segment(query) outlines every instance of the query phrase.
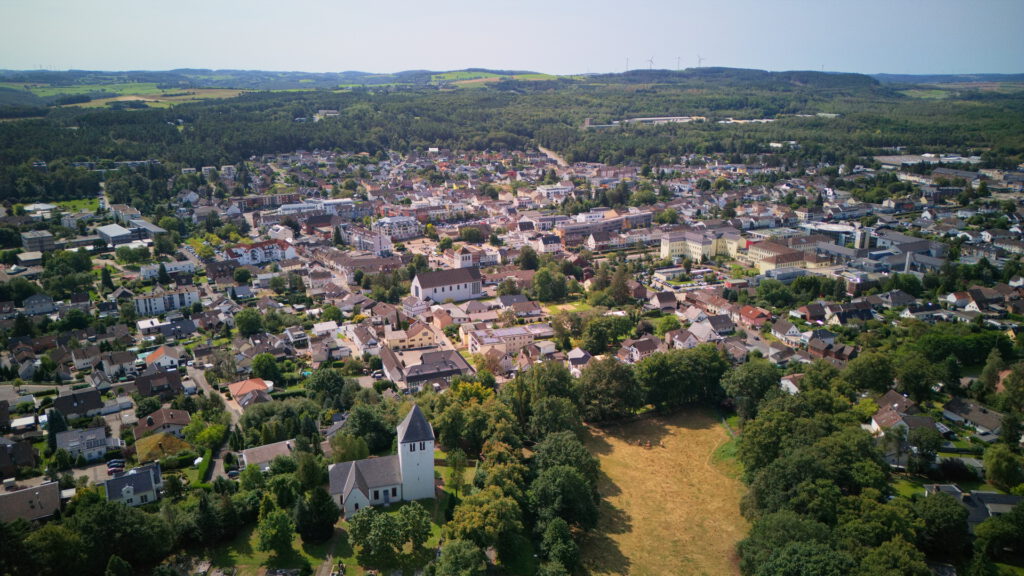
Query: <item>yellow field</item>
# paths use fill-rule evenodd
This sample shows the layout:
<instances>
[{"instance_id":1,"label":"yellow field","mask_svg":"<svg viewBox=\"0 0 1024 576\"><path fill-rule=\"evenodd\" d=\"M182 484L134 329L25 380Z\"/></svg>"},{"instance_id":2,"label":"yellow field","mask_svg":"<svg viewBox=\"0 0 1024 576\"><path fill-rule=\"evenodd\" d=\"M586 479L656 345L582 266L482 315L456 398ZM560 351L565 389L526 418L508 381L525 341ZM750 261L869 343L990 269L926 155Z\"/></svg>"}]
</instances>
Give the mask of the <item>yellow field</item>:
<instances>
[{"instance_id":1,"label":"yellow field","mask_svg":"<svg viewBox=\"0 0 1024 576\"><path fill-rule=\"evenodd\" d=\"M123 95L110 98L93 100L89 102L71 105L86 108L94 108L105 107L108 103L122 101L141 101L152 107L167 107L177 104L209 99L235 98L244 91L229 89L189 89L184 91L170 91L166 93L137 95Z\"/></svg>"},{"instance_id":2,"label":"yellow field","mask_svg":"<svg viewBox=\"0 0 1024 576\"><path fill-rule=\"evenodd\" d=\"M727 462L717 463L713 456L717 448L728 441L728 435L712 414L698 410L688 410L666 417L648 417L632 423L603 429L591 429L585 444L601 461L602 478L598 486L602 497L599 526L583 541L580 554L587 574L606 574L716 576L739 574L735 546L747 534L748 524L739 512L739 503L745 488ZM638 442L651 442L652 448L637 446Z\"/></svg>"}]
</instances>

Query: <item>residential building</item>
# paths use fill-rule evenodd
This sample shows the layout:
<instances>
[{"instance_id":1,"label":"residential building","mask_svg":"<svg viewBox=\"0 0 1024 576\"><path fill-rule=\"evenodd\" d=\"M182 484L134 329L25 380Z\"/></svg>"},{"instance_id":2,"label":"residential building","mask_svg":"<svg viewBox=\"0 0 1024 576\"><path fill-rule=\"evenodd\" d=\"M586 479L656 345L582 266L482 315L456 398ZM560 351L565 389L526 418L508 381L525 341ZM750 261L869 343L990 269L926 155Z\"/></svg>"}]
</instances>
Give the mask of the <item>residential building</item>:
<instances>
[{"instance_id":1,"label":"residential building","mask_svg":"<svg viewBox=\"0 0 1024 576\"><path fill-rule=\"evenodd\" d=\"M8 523L19 519L31 522L43 521L55 516L60 509L61 493L58 482L52 481L36 486L28 487L17 490L0 492L0 522Z\"/></svg>"},{"instance_id":2,"label":"residential building","mask_svg":"<svg viewBox=\"0 0 1024 576\"><path fill-rule=\"evenodd\" d=\"M110 479L103 483L105 494L108 501L115 502L120 502L132 507L144 505L159 500L163 485L160 466L159 462L153 462L129 470Z\"/></svg>"},{"instance_id":3,"label":"residential building","mask_svg":"<svg viewBox=\"0 0 1024 576\"><path fill-rule=\"evenodd\" d=\"M59 432L56 436L56 449L63 449L70 453L73 462L80 457L89 462L102 460L108 450L122 447L122 443L120 439L109 437L104 426L85 429L75 429Z\"/></svg>"},{"instance_id":4,"label":"residential building","mask_svg":"<svg viewBox=\"0 0 1024 576\"><path fill-rule=\"evenodd\" d=\"M148 293L135 296L134 303L137 314L141 316L155 316L171 311L190 307L200 301L198 288L188 286L172 290L165 290L159 287Z\"/></svg>"},{"instance_id":5,"label":"residential building","mask_svg":"<svg viewBox=\"0 0 1024 576\"><path fill-rule=\"evenodd\" d=\"M269 469L271 464L274 459L280 456L292 457L295 449L295 440L291 439L246 449L241 452L241 464L243 468L252 465L265 472Z\"/></svg>"},{"instance_id":6,"label":"residential building","mask_svg":"<svg viewBox=\"0 0 1024 576\"><path fill-rule=\"evenodd\" d=\"M191 421L190 415L187 411L167 408L162 408L142 418L133 430L136 440L155 433L165 433L173 435L179 438L183 438L183 430Z\"/></svg>"},{"instance_id":7,"label":"residential building","mask_svg":"<svg viewBox=\"0 0 1024 576\"><path fill-rule=\"evenodd\" d=\"M395 351L385 346L380 351L385 376L400 386L415 391L426 385L435 384L439 387L450 382L451 378L457 375L467 375L475 372L457 350L407 351Z\"/></svg>"}]
</instances>

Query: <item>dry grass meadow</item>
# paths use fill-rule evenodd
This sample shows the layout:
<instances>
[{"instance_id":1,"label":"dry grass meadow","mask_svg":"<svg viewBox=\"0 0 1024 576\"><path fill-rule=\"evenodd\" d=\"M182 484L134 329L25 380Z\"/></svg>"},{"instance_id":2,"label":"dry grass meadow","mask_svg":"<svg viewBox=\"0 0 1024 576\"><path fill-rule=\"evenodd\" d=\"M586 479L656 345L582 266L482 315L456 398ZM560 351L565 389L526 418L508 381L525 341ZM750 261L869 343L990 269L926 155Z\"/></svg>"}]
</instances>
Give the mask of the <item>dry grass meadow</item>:
<instances>
[{"instance_id":1,"label":"dry grass meadow","mask_svg":"<svg viewBox=\"0 0 1024 576\"><path fill-rule=\"evenodd\" d=\"M735 464L715 458L715 451L730 440L728 434L711 412L698 410L687 410L668 416L648 416L633 422L599 429L591 428L585 444L600 459L602 471L599 487L602 497L599 526L583 542L581 553L586 574L602 574L717 576L739 574L735 546L746 534L749 526L739 512L739 501L746 488L737 478ZM638 441L652 444L651 448L636 445Z\"/></svg>"}]
</instances>

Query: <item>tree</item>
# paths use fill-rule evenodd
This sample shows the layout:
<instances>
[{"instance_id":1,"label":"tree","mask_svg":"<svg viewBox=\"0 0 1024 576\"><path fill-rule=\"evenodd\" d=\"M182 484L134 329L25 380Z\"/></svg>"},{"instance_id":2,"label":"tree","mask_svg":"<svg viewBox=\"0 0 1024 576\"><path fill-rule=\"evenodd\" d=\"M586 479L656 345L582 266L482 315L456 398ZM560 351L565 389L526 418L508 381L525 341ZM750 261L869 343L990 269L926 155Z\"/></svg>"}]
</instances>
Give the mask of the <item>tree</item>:
<instances>
[{"instance_id":1,"label":"tree","mask_svg":"<svg viewBox=\"0 0 1024 576\"><path fill-rule=\"evenodd\" d=\"M486 572L486 557L480 547L468 540L454 539L445 541L442 546L434 576L483 576Z\"/></svg>"},{"instance_id":2,"label":"tree","mask_svg":"<svg viewBox=\"0 0 1024 576\"><path fill-rule=\"evenodd\" d=\"M243 267L239 267L234 270L232 276L236 284L242 285L246 285L250 282L252 274L248 269ZM236 322L237 324L237 317Z\"/></svg>"},{"instance_id":3,"label":"tree","mask_svg":"<svg viewBox=\"0 0 1024 576\"><path fill-rule=\"evenodd\" d=\"M404 538L411 543L414 550L421 548L429 538L431 533L431 518L430 514L422 505L417 502L413 501L400 508L397 514L397 520Z\"/></svg>"},{"instance_id":4,"label":"tree","mask_svg":"<svg viewBox=\"0 0 1024 576\"><path fill-rule=\"evenodd\" d=\"M879 392L884 392L892 386L894 375L892 363L887 355L879 352L866 352L849 361L841 373L841 377L855 390L871 390Z\"/></svg>"},{"instance_id":5,"label":"tree","mask_svg":"<svg viewBox=\"0 0 1024 576\"><path fill-rule=\"evenodd\" d=\"M917 546L928 555L955 560L964 552L969 541L968 524L968 511L954 496L943 492L937 492L930 496L915 501L914 506L915 513L923 522L917 533Z\"/></svg>"},{"instance_id":6,"label":"tree","mask_svg":"<svg viewBox=\"0 0 1024 576\"><path fill-rule=\"evenodd\" d=\"M630 366L623 364L616 359L611 357L592 361L583 371L577 383L582 415L588 421L601 421L621 417L634 412L644 404L644 393Z\"/></svg>"},{"instance_id":7,"label":"tree","mask_svg":"<svg viewBox=\"0 0 1024 576\"><path fill-rule=\"evenodd\" d=\"M295 515L295 522L296 530L304 542L314 543L327 541L333 534L334 526L340 517L341 511L333 499L323 488L318 486L312 490L308 498L300 498L296 506Z\"/></svg>"},{"instance_id":8,"label":"tree","mask_svg":"<svg viewBox=\"0 0 1024 576\"><path fill-rule=\"evenodd\" d=\"M721 384L726 393L735 399L738 412L743 419L751 418L756 412L758 403L771 391L778 388L779 376L777 369L768 361L763 359L754 359L729 371L721 380Z\"/></svg>"},{"instance_id":9,"label":"tree","mask_svg":"<svg viewBox=\"0 0 1024 576\"><path fill-rule=\"evenodd\" d=\"M932 426L921 427L910 430L907 437L909 443L915 450L911 457L910 467L916 472L926 472L933 466L936 456L944 441L942 435Z\"/></svg>"},{"instance_id":10,"label":"tree","mask_svg":"<svg viewBox=\"0 0 1024 576\"><path fill-rule=\"evenodd\" d=\"M1000 374L1006 367L1006 366L998 347L993 347L988 356L980 376L980 380L984 386L983 397L995 391L999 380Z\"/></svg>"},{"instance_id":11,"label":"tree","mask_svg":"<svg viewBox=\"0 0 1024 576\"><path fill-rule=\"evenodd\" d=\"M126 561L116 555L111 555L107 563L105 572L105 576L133 576L134 573L131 565Z\"/></svg>"},{"instance_id":12,"label":"tree","mask_svg":"<svg viewBox=\"0 0 1024 576\"><path fill-rule=\"evenodd\" d=\"M933 386L937 383L937 378L935 366L923 354L913 352L907 354L902 357L896 370L900 390L907 394L917 402L921 403L931 395Z\"/></svg>"},{"instance_id":13,"label":"tree","mask_svg":"<svg viewBox=\"0 0 1024 576\"><path fill-rule=\"evenodd\" d=\"M249 336L263 331L263 320L258 311L252 308L247 308L240 311L234 316L235 326L242 336Z\"/></svg>"},{"instance_id":14,"label":"tree","mask_svg":"<svg viewBox=\"0 0 1024 576\"><path fill-rule=\"evenodd\" d=\"M757 572L757 568L771 560L777 552L789 543L804 542L826 543L828 539L830 531L828 526L791 510L785 510L765 515L754 522L746 538L739 543L740 567L743 574L753 574Z\"/></svg>"},{"instance_id":15,"label":"tree","mask_svg":"<svg viewBox=\"0 0 1024 576\"><path fill-rule=\"evenodd\" d=\"M101 285L103 289L111 291L115 289L112 279L111 273L108 266L104 266L101 272Z\"/></svg>"},{"instance_id":16,"label":"tree","mask_svg":"<svg viewBox=\"0 0 1024 576\"><path fill-rule=\"evenodd\" d=\"M274 356L269 353L256 354L252 361L252 376L256 378L260 378L274 382L281 383L283 379L283 375Z\"/></svg>"},{"instance_id":17,"label":"tree","mask_svg":"<svg viewBox=\"0 0 1024 576\"><path fill-rule=\"evenodd\" d=\"M549 560L559 563L568 570L574 570L579 560L579 549L572 537L571 531L567 522L561 518L554 518L548 522L544 530L541 542L541 550Z\"/></svg>"},{"instance_id":18,"label":"tree","mask_svg":"<svg viewBox=\"0 0 1024 576\"><path fill-rule=\"evenodd\" d=\"M258 540L258 550L272 552L279 557L286 556L292 549L292 539L295 527L288 513L279 509L274 509L266 514L260 521L257 528Z\"/></svg>"},{"instance_id":19,"label":"tree","mask_svg":"<svg viewBox=\"0 0 1024 576\"><path fill-rule=\"evenodd\" d=\"M262 491L265 485L265 478L259 467L253 464L248 464L241 472L239 476L241 489L245 491Z\"/></svg>"},{"instance_id":20,"label":"tree","mask_svg":"<svg viewBox=\"0 0 1024 576\"><path fill-rule=\"evenodd\" d=\"M535 250L529 246L524 246L521 250L518 258L517 263L521 270L537 270L539 266L539 259Z\"/></svg>"},{"instance_id":21,"label":"tree","mask_svg":"<svg viewBox=\"0 0 1024 576\"><path fill-rule=\"evenodd\" d=\"M527 427L527 431L531 438L536 441L543 439L554 433L565 431L577 432L580 428L581 420L578 409L572 399L558 396L544 396L533 401L530 407L530 415Z\"/></svg>"},{"instance_id":22,"label":"tree","mask_svg":"<svg viewBox=\"0 0 1024 576\"><path fill-rule=\"evenodd\" d=\"M269 286L271 290L278 294L284 294L288 289L288 281L286 277L280 274L279 274L272 277L269 282Z\"/></svg>"},{"instance_id":23,"label":"tree","mask_svg":"<svg viewBox=\"0 0 1024 576\"><path fill-rule=\"evenodd\" d=\"M779 548L763 563L759 565L753 575L758 576L847 576L852 573L856 564L854 560L849 554L834 549L825 542L805 541L803 542L788 542Z\"/></svg>"},{"instance_id":24,"label":"tree","mask_svg":"<svg viewBox=\"0 0 1024 576\"><path fill-rule=\"evenodd\" d=\"M465 452L457 447L449 451L447 455L447 462L449 469L447 476L445 479L446 485L452 489L454 493L458 496L465 484L465 472L467 464L467 458Z\"/></svg>"},{"instance_id":25,"label":"tree","mask_svg":"<svg viewBox=\"0 0 1024 576\"><path fill-rule=\"evenodd\" d=\"M545 437L535 448L535 463L538 471L542 471L558 466L571 466L577 469L591 485L595 484L599 475L599 461L586 448L576 435L570 432L565 431L553 433Z\"/></svg>"},{"instance_id":26,"label":"tree","mask_svg":"<svg viewBox=\"0 0 1024 576\"><path fill-rule=\"evenodd\" d=\"M505 494L502 489L496 486L489 486L484 489L467 497L456 507L452 519L444 527L445 537L449 539L463 539L471 541L481 548L496 546L503 541L507 543L522 532L523 528L521 516L522 512L517 502Z\"/></svg>"},{"instance_id":27,"label":"tree","mask_svg":"<svg viewBox=\"0 0 1024 576\"><path fill-rule=\"evenodd\" d=\"M396 517L390 514L380 512L371 507L359 511L350 521L350 535L353 544L358 546L362 549L361 553L382 563L390 561L401 548L404 542L401 527Z\"/></svg>"},{"instance_id":28,"label":"tree","mask_svg":"<svg viewBox=\"0 0 1024 576\"><path fill-rule=\"evenodd\" d=\"M860 562L860 569L858 573L862 576L929 576L931 572L926 564L924 555L902 537L898 536L867 552Z\"/></svg>"},{"instance_id":29,"label":"tree","mask_svg":"<svg viewBox=\"0 0 1024 576\"><path fill-rule=\"evenodd\" d=\"M339 432L330 437L329 442L331 449L331 456L333 461L337 463L363 459L369 456L369 450L366 441L361 438L348 434Z\"/></svg>"},{"instance_id":30,"label":"tree","mask_svg":"<svg viewBox=\"0 0 1024 576\"><path fill-rule=\"evenodd\" d=\"M48 523L32 533L25 539L25 543L31 551L31 556L36 562L40 574L57 576L75 573L86 560L86 552L80 535L64 526L56 523ZM4 569L0 573L7 573Z\"/></svg>"},{"instance_id":31,"label":"tree","mask_svg":"<svg viewBox=\"0 0 1024 576\"><path fill-rule=\"evenodd\" d=\"M1024 460L1019 456L1013 453L1004 443L990 445L984 452L984 468L987 480L992 484L1002 490L1009 492L1024 481Z\"/></svg>"},{"instance_id":32,"label":"tree","mask_svg":"<svg viewBox=\"0 0 1024 576\"><path fill-rule=\"evenodd\" d=\"M532 483L529 490L529 498L531 507L542 521L549 521L559 516L567 522L585 529L594 528L598 518L598 510L591 484L586 479L575 467L564 465L558 465L543 470Z\"/></svg>"},{"instance_id":33,"label":"tree","mask_svg":"<svg viewBox=\"0 0 1024 576\"><path fill-rule=\"evenodd\" d=\"M165 263L161 262L158 269L158 275L157 279L159 284L168 284L171 282L171 278L166 268Z\"/></svg>"},{"instance_id":34,"label":"tree","mask_svg":"<svg viewBox=\"0 0 1024 576\"><path fill-rule=\"evenodd\" d=\"M56 409L52 409L48 411L47 430L47 443L49 451L52 453L56 451L56 438L58 433L68 430L68 424L66 419L62 413Z\"/></svg>"},{"instance_id":35,"label":"tree","mask_svg":"<svg viewBox=\"0 0 1024 576\"><path fill-rule=\"evenodd\" d=\"M675 315L668 315L655 319L653 323L655 331L655 335L661 338L668 332L679 329L681 327L681 323Z\"/></svg>"}]
</instances>

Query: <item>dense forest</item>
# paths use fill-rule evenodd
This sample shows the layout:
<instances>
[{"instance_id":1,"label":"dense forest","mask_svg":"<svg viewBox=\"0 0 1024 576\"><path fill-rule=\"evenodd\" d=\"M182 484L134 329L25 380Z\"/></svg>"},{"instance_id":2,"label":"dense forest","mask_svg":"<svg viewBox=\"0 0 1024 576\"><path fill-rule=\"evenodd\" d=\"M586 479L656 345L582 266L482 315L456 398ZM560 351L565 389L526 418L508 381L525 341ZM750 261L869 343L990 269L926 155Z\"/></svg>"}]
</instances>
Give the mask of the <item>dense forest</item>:
<instances>
[{"instance_id":1,"label":"dense forest","mask_svg":"<svg viewBox=\"0 0 1024 576\"><path fill-rule=\"evenodd\" d=\"M539 144L561 151L570 161L648 164L674 161L686 154L723 153L741 160L769 151L769 142L796 141L799 145L787 153L787 160L813 164L880 152L884 147L905 146L907 151L936 151L981 154L987 166L1010 168L1024 158L1024 98L1016 93L961 91L956 99L914 99L865 75L806 72L772 73L759 71L704 68L682 72L634 71L625 74L529 81L507 78L475 88L444 89L424 84L283 92L257 91L233 98L183 104L170 108L119 110L65 106L39 107L27 102L0 108L0 115L24 116L26 110L43 117L12 120L0 124L0 196L12 199L77 197L85 187L76 183L86 176L59 169L73 161L157 159L175 165L192 166L232 164L256 154L320 148L372 153L390 149L402 151L438 146L460 149L523 149ZM582 129L587 118L597 125L641 116L706 116L706 122L657 126L629 124L603 129ZM319 122L305 121L322 109L338 109L341 115ZM727 119L773 119L770 123L722 124ZM47 161L51 169L44 173L31 168L34 161Z\"/></svg>"}]
</instances>

